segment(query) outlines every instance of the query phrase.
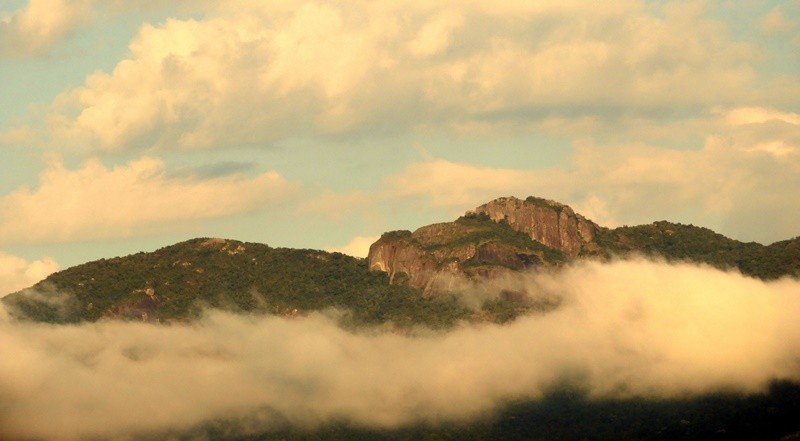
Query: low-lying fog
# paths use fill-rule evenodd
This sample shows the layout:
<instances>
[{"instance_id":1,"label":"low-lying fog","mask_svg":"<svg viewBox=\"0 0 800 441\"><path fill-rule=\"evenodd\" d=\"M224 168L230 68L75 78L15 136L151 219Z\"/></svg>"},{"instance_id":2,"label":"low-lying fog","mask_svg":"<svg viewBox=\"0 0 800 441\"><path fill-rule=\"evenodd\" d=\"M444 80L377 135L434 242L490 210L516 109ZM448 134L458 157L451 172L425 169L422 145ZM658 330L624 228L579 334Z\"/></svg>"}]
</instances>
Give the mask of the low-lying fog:
<instances>
[{"instance_id":1,"label":"low-lying fog","mask_svg":"<svg viewBox=\"0 0 800 441\"><path fill-rule=\"evenodd\" d=\"M338 328L336 319L319 313L297 318L239 316L211 310L198 324L161 326L115 321L66 326L14 322L0 309L0 438L74 439L96 437L118 437L154 431L187 429L214 418L248 421L243 431L268 429L276 420L311 426L337 419L368 427L393 427L410 423L466 420L490 412L507 399L539 397L561 384L579 387L593 397L673 397L719 390L760 391L771 378L800 379L800 281L793 279L765 282L700 266L634 260L609 263L584 262L554 274L534 273L522 276L529 293L563 298L560 308L547 314L523 317L507 325L463 325L447 333L421 332L412 337L374 330L354 333Z\"/></svg>"}]
</instances>

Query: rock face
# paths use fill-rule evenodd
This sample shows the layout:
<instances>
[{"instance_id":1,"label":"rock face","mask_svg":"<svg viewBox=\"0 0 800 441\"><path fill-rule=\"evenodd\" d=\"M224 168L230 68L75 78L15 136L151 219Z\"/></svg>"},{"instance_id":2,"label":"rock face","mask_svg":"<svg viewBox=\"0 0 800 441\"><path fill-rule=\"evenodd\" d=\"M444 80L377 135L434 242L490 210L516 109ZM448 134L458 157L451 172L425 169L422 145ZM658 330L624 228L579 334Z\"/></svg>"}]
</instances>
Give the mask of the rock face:
<instances>
[{"instance_id":1,"label":"rock face","mask_svg":"<svg viewBox=\"0 0 800 441\"><path fill-rule=\"evenodd\" d=\"M393 232L385 235L371 246L368 259L370 269L383 271L389 274L390 283L405 282L415 287L423 289L427 294L454 289L454 284L459 283L459 278L492 277L511 270L519 270L544 263L546 258L541 252L491 239L469 239L469 232L463 230L453 238L466 239L463 243L447 242L439 244L425 239L441 239L445 230L453 231L458 222L446 224L437 224L421 228L413 233L409 232ZM428 236L431 232L438 235L432 237Z\"/></svg>"},{"instance_id":2,"label":"rock face","mask_svg":"<svg viewBox=\"0 0 800 441\"><path fill-rule=\"evenodd\" d=\"M569 206L550 200L532 197L523 200L513 197L502 197L489 202L478 207L467 213L486 214L492 221L499 222L504 220L515 230L525 233L533 240L563 252L570 257L575 257L587 251L593 251L597 248L594 240L601 227L581 215L574 212Z\"/></svg>"},{"instance_id":3,"label":"rock face","mask_svg":"<svg viewBox=\"0 0 800 441\"><path fill-rule=\"evenodd\" d=\"M376 242L371 245L368 256L370 269L382 271L388 273L390 283L395 283L398 275L405 275L412 286L419 287L425 287L438 269L438 264L434 258L412 240L411 232L405 231L399 231L385 234Z\"/></svg>"},{"instance_id":4,"label":"rock face","mask_svg":"<svg viewBox=\"0 0 800 441\"><path fill-rule=\"evenodd\" d=\"M428 293L451 290L458 279L471 279L496 276L500 274L540 265L554 265L564 261L567 256L577 255L590 241L598 227L581 216L575 214L569 207L559 204L543 207L535 203L512 198L503 198L472 210L454 222L434 224L420 228L414 232L398 231L385 234L370 247L368 261L370 269L387 272L392 283L403 281Z\"/></svg>"}]
</instances>

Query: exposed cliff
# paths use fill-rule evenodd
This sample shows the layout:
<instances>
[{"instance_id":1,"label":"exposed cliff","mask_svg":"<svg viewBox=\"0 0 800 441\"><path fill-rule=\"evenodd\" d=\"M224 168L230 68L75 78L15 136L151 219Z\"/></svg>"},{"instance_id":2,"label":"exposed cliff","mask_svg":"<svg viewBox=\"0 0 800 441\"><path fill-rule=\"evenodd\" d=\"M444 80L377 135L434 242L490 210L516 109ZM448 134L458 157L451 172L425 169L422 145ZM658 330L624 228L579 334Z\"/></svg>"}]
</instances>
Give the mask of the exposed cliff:
<instances>
[{"instance_id":1,"label":"exposed cliff","mask_svg":"<svg viewBox=\"0 0 800 441\"><path fill-rule=\"evenodd\" d=\"M491 277L506 272L541 265L557 265L565 261L583 257L606 258L614 256L645 255L679 261L701 262L723 269L736 269L747 275L764 279L774 279L785 275L800 276L800 238L780 242L767 246L755 243L743 243L726 237L704 228L661 221L646 225L610 229L597 225L568 206L551 200L529 197L524 200L513 197L501 197L468 211L465 216L454 222L430 225L411 232L407 231L387 233L371 247L368 259L370 269L388 272L391 281L396 283L399 276L411 286L424 289L427 293L451 289L453 278Z\"/></svg>"},{"instance_id":2,"label":"exposed cliff","mask_svg":"<svg viewBox=\"0 0 800 441\"><path fill-rule=\"evenodd\" d=\"M371 246L368 259L370 269L387 272L391 282L396 283L399 277L412 286L423 289L428 293L451 290L460 278L492 277L505 272L541 265L552 265L565 261L566 257L563 253L533 240L526 234L515 230L506 222L495 222L485 214L471 213L453 222L434 224L420 228L413 232L405 231L396 231L385 234Z\"/></svg>"},{"instance_id":3,"label":"exposed cliff","mask_svg":"<svg viewBox=\"0 0 800 441\"><path fill-rule=\"evenodd\" d=\"M532 197L523 200L513 197L502 197L489 202L478 207L467 213L486 214L492 221L499 222L505 220L512 229L525 233L533 240L563 252L570 257L597 251L598 247L595 243L595 237L602 228L598 225L573 211L569 206L550 200Z\"/></svg>"}]
</instances>

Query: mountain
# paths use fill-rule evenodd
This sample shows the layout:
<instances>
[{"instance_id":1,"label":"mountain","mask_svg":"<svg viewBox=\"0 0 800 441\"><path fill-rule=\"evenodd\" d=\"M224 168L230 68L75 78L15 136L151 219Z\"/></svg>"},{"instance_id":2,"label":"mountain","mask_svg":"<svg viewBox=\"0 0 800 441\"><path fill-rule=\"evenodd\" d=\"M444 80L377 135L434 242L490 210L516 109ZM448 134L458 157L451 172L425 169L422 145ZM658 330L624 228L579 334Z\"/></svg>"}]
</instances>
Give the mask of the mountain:
<instances>
[{"instance_id":1,"label":"mountain","mask_svg":"<svg viewBox=\"0 0 800 441\"><path fill-rule=\"evenodd\" d=\"M491 278L512 271L544 266L557 266L577 257L600 251L594 238L603 228L574 211L568 206L554 201L532 197L522 200L512 197L497 198L468 212L454 222L436 224L420 228L412 233L408 231L396 231L385 234L370 248L368 259L370 269L385 271L390 275L390 282L400 273L413 286L432 294L449 290L455 278L464 277L468 279Z\"/></svg>"},{"instance_id":2,"label":"mountain","mask_svg":"<svg viewBox=\"0 0 800 441\"><path fill-rule=\"evenodd\" d=\"M499 223L506 222L514 230L528 235L530 239L557 250L572 258L597 250L594 240L595 236L602 230L600 226L573 211L571 207L555 201L530 196L523 201L514 197L502 197L489 202L469 211L467 215L475 214L488 216L492 221Z\"/></svg>"},{"instance_id":3,"label":"mountain","mask_svg":"<svg viewBox=\"0 0 800 441\"><path fill-rule=\"evenodd\" d=\"M233 240L200 238L179 243L151 252L90 262L55 273L30 288L6 296L2 300L13 315L39 321L66 323L116 318L160 322L182 321L196 317L205 306L247 313L263 313L290 316L333 307L350 312L342 320L353 325L391 322L398 324L423 323L434 328L451 325L454 321L468 318L470 311L454 302L441 299L425 299L412 287L389 283L385 274L368 270L364 260L341 254L321 251L273 248L263 244L241 242Z\"/></svg>"},{"instance_id":4,"label":"mountain","mask_svg":"<svg viewBox=\"0 0 800 441\"><path fill-rule=\"evenodd\" d=\"M654 327L665 331L650 332L648 308L621 308L625 313L599 320L578 310L589 309L594 313L618 285L614 283L595 297L600 301L578 304L542 299L517 287L503 290L501 282L526 269L557 273L575 261L643 255L670 261L690 261L738 271L764 280L800 275L800 238L764 245L733 240L705 228L662 221L645 225L610 228L598 225L565 204L539 198L504 198L484 203L451 222L432 224L413 231L389 231L372 245L367 260L317 250L276 248L263 244L213 238L192 239L149 252L85 263L53 274L33 286L0 299L10 314L22 320L58 323L128 320L167 324L189 322L210 306L242 313L301 317L312 311L328 311L347 329L369 326L396 333L414 332L422 338L400 338L385 332L336 333L332 351L324 344L310 344L257 320L257 346L238 345L256 327L239 325L231 335L203 321L203 326L20 326L11 336L33 333L56 336L26 355L33 367L48 365L70 388L53 389L54 382L36 371L31 394L59 398L58 391L91 390L78 409L105 409L100 394L120 395L117 378L146 379L142 372L155 373L150 384L159 390L153 408L180 409L180 399L172 403L167 382L191 384L194 377L212 383L220 378L248 380L271 376L299 394L326 402L338 390L350 395L370 388L333 387L340 377L352 378L353 384L398 377L377 375L361 366L383 368L399 359L399 370L434 379L377 392L378 399L401 400L418 419L382 429L347 419L348 397L341 401L345 410L328 412L319 425L307 424L265 403L261 408L215 414L192 425L132 434L131 439L340 440L409 440L578 439L703 440L800 439L800 387L795 376L772 378L761 392L739 392L735 376L721 374L722 389L701 389L699 394L638 395L629 378L694 369L694 354L710 352L709 358L699 357L700 372L728 371L729 360L745 360L745 378L785 350L787 363L795 359L791 327L781 324L793 320L791 303L773 324L770 307L754 311L755 321L727 320L725 326L745 331L728 335L690 313L688 333L679 320L655 320ZM426 384L446 384L431 388L431 394L458 405L459 390L484 390L497 407L472 418L439 421L418 397ZM414 328L448 329L463 321L505 323L523 314L559 308L567 314L554 314L543 320L519 320L515 326L476 326L438 335ZM708 344L679 351L670 341L704 340L706 332L731 341L734 358ZM201 336L215 335L234 346L194 344L174 348L170 330L178 329L181 339L204 327ZM633 340L612 338L607 349L582 342L580 329L592 333L607 326L612 336L634 334ZM360 362L312 366L291 355L314 351L334 353L332 360L355 358ZM596 395L590 387L594 374L602 378L629 364L633 373L610 380L611 396ZM520 381L519 369L503 369L504 361L491 354L507 354L526 371L548 371L541 383ZM319 322L319 317L302 320L274 320L281 326L297 326L304 335L331 329L305 326ZM710 314L725 316L725 308L715 308L724 294L711 291ZM103 347L80 336L106 334L99 342L112 342L112 348L93 351L84 348ZM184 375L187 357L209 367ZM536 281L558 280L559 289L576 279L544 276ZM61 351L56 346L73 337L80 344ZM610 357L611 369L593 369L593 364ZM472 295L488 280L492 295ZM431 362L417 363L419 354L432 353ZM315 373L333 371L334 384ZM747 326L764 318L770 324L765 328ZM540 340L544 343L520 347L518 342ZM451 362L452 355L463 353L465 362ZM491 385L502 376L509 388ZM509 339L509 330L522 335L523 339ZM667 309L669 319L684 308ZM500 352L487 352L481 348L496 345ZM315 406L300 402L304 414ZM21 393L5 401L13 407ZM117 345L121 335L137 334ZM60 369L62 360L77 368ZM366 346L345 343L367 339ZM461 375L470 369L486 375ZM145 351L153 341L160 350ZM453 352L439 350L446 341ZM257 364L241 363L252 355ZM17 369L27 381L28 369ZM398 358L380 356L400 351ZM134 377L115 374L133 370ZM690 383L703 379L689 374ZM630 283L628 271L620 283ZM165 372L153 368L165 362ZM296 352L282 350L296 344Z\"/></svg>"},{"instance_id":5,"label":"mountain","mask_svg":"<svg viewBox=\"0 0 800 441\"><path fill-rule=\"evenodd\" d=\"M659 221L651 224L630 227L626 226L600 232L596 238L604 256L638 254L663 257L669 260L680 260L707 264L722 269L735 269L746 275L765 280L771 280L786 276L800 276L800 237L774 243L768 246L753 242L746 243L731 239L706 228L663 221Z\"/></svg>"},{"instance_id":6,"label":"mountain","mask_svg":"<svg viewBox=\"0 0 800 441\"><path fill-rule=\"evenodd\" d=\"M542 266L557 266L574 259L591 258L605 259L636 255L707 264L725 270L734 269L753 277L769 280L785 276L800 276L800 237L766 246L754 242L746 243L731 239L705 228L661 221L646 225L621 227L612 229L600 226L561 203L536 197L521 199L503 196L480 206L453 222L430 225L414 231L395 231L384 234L370 249L368 259L370 269L388 272L391 282L399 274L413 286L430 293L447 291L449 281L456 277L471 279L494 276L512 270Z\"/></svg>"},{"instance_id":7,"label":"mountain","mask_svg":"<svg viewBox=\"0 0 800 441\"><path fill-rule=\"evenodd\" d=\"M538 266L553 266L565 263L569 258L564 252L547 246L514 229L508 222L494 222L485 214L469 213L453 222L433 224L413 231L394 231L385 234L370 247L368 259L370 269L386 272L392 284L399 279L406 281L412 286L422 289L427 293L447 291L453 276L464 275L470 278L491 278L510 271L515 271Z\"/></svg>"},{"instance_id":8,"label":"mountain","mask_svg":"<svg viewBox=\"0 0 800 441\"><path fill-rule=\"evenodd\" d=\"M738 242L702 227L660 221L653 224L610 229L596 224L568 206L554 201L533 197L523 200L504 196L477 207L454 221L425 226L413 231L394 231L386 233L371 246L367 260L322 251L274 248L267 245L222 239L193 239L153 251L91 262L60 271L31 287L1 298L12 315L39 321L66 323L116 318L160 322L191 320L206 307L222 308L241 312L292 315L333 308L346 312L342 322L353 325L390 323L402 327L420 324L436 328L450 326L460 320L505 322L530 311L546 311L556 305L534 300L528 292L502 290L498 298L484 298L482 304L468 308L448 294L470 288L470 284L533 268L557 268L576 259L608 259L618 256L641 255L707 264L724 269L735 269L755 278L772 279L787 275L800 277L800 237L768 245Z\"/></svg>"}]
</instances>

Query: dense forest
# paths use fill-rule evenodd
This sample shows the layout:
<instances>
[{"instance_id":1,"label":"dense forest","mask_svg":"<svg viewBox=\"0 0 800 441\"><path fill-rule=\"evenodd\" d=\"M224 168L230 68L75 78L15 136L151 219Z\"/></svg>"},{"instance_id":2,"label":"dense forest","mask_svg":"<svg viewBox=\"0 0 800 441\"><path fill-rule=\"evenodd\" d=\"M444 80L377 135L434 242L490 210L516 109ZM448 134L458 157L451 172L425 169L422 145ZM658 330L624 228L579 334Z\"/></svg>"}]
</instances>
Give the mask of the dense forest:
<instances>
[{"instance_id":1,"label":"dense forest","mask_svg":"<svg viewBox=\"0 0 800 441\"><path fill-rule=\"evenodd\" d=\"M389 284L385 273L369 271L364 260L338 253L270 247L266 245L218 239L194 239L147 253L91 262L56 273L29 289L7 296L3 300L16 315L38 321L66 323L112 318L132 319L166 323L193 319L209 307L239 312L290 315L333 308L344 311L343 324L362 325L391 322L399 326L420 324L433 328L449 327L456 321L469 318L472 312L448 297L424 298L417 289L400 284Z\"/></svg>"},{"instance_id":2,"label":"dense forest","mask_svg":"<svg viewBox=\"0 0 800 441\"><path fill-rule=\"evenodd\" d=\"M648 225L630 226L601 230L596 239L602 254L606 256L624 256L637 253L647 256L664 258L675 261L686 261L707 264L725 270L735 269L746 275L766 280L770 280L785 276L800 276L800 237L774 243L768 246L753 242L746 243L731 239L706 228L663 221L659 221Z\"/></svg>"},{"instance_id":3,"label":"dense forest","mask_svg":"<svg viewBox=\"0 0 800 441\"><path fill-rule=\"evenodd\" d=\"M158 250L86 263L55 273L32 287L1 298L14 317L56 323L70 323L103 319L132 319L164 323L190 320L199 316L204 308L219 308L243 313L289 315L335 308L343 313L342 323L353 326L386 324L402 328L418 325L439 329L448 328L461 321L509 322L522 314L547 311L552 305L537 304L528 298L510 295L486 299L479 310L467 308L457 299L459 292L428 295L404 282L403 273L390 283L386 273L369 270L365 260L338 253L304 249L273 248L267 245L230 240L200 238L165 247ZM705 228L662 221L646 225L599 230L593 249L577 259L607 259L638 255L669 260L700 263L766 280L800 275L800 238L764 245L733 240ZM478 248L487 244L499 245L505 254L494 254L487 259L480 254L461 263L467 275L486 273L492 266L512 270L526 269L532 266L556 271L569 261L562 252L547 247L510 228L503 221L496 223L481 215L463 216L449 225L445 237L436 237L437 242L419 245L425 252L443 253L469 243ZM387 232L383 238L417 242L409 231ZM528 264L509 265L508 261Z\"/></svg>"},{"instance_id":4,"label":"dense forest","mask_svg":"<svg viewBox=\"0 0 800 441\"><path fill-rule=\"evenodd\" d=\"M173 439L223 439L241 441L342 441L357 440L400 441L485 441L493 440L529 441L622 440L663 441L679 440L692 441L720 440L753 441L759 440L792 441L800 440L800 384L775 380L765 393L750 395L722 392L695 397L656 400L638 399L589 399L579 390L564 390L554 391L539 401L521 400L509 402L495 413L471 422L429 423L392 429L374 429L355 426L344 421L331 422L310 430L289 426L267 431L242 431L242 421L219 420L206 423L187 432L143 435L141 439L147 441L169 437ZM258 427L254 421L249 425Z\"/></svg>"}]
</instances>

